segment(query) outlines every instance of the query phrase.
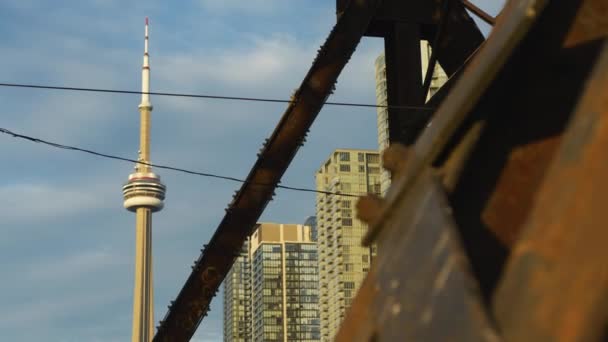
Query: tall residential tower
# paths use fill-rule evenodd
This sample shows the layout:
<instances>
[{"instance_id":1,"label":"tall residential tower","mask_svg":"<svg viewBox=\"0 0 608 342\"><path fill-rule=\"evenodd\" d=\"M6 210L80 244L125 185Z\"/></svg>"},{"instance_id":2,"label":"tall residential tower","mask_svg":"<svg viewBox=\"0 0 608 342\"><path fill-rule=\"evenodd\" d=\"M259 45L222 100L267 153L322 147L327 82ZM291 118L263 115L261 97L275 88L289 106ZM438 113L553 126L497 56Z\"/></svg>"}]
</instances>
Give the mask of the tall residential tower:
<instances>
[{"instance_id":1,"label":"tall residential tower","mask_svg":"<svg viewBox=\"0 0 608 342\"><path fill-rule=\"evenodd\" d=\"M311 239L310 226L294 224L259 223L246 243L224 282L224 342L316 342L320 341L320 332L317 246Z\"/></svg>"},{"instance_id":2,"label":"tall residential tower","mask_svg":"<svg viewBox=\"0 0 608 342\"><path fill-rule=\"evenodd\" d=\"M153 108L150 102L149 94L150 88L150 70L148 48L148 17L145 21L145 33L142 75L142 95L139 107L140 117L140 147L138 159L139 163L135 166L135 172L129 175L128 181L123 187L124 207L130 211L136 213L135 283L134 290L133 313L132 342L148 342L152 340L154 330L152 251L152 212L156 212L162 209L165 196L166 188L161 182L159 176L154 173L149 165L150 161L150 115Z\"/></svg>"},{"instance_id":3,"label":"tall residential tower","mask_svg":"<svg viewBox=\"0 0 608 342\"><path fill-rule=\"evenodd\" d=\"M224 342L248 342L252 341L251 292L251 268L249 254L249 250L250 242L248 238L243 245L239 254L223 282L224 286L223 297L223 330Z\"/></svg>"},{"instance_id":4,"label":"tall residential tower","mask_svg":"<svg viewBox=\"0 0 608 342\"><path fill-rule=\"evenodd\" d=\"M371 260L375 252L375 247L369 248L361 246L361 241L367 230L367 226L356 218L355 206L357 198L353 196L341 196L340 194L360 195L368 193L380 194L380 165L378 152L369 150L336 149L316 173L316 190L341 194L317 193L316 211L318 230L319 274L320 289L321 341L332 341L345 314L371 265Z\"/></svg>"}]
</instances>

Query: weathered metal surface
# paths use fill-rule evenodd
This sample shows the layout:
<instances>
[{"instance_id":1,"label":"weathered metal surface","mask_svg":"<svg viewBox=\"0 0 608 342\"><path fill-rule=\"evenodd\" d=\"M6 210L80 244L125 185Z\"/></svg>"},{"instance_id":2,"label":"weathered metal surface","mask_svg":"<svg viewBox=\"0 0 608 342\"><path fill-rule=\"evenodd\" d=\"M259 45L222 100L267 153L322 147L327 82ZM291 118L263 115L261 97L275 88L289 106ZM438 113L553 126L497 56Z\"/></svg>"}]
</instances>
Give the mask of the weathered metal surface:
<instances>
[{"instance_id":1,"label":"weathered metal surface","mask_svg":"<svg viewBox=\"0 0 608 342\"><path fill-rule=\"evenodd\" d=\"M507 341L600 341L606 339L608 316L608 253L603 245L608 235L603 210L608 200L608 184L604 179L608 173L608 101L602 94L608 85L608 4L600 0L542 1L511 0L503 11L490 38L469 64L413 147L400 153L403 160L389 163L397 176L385 199L367 198L361 202L362 218L370 221L370 232L365 242L379 241L377 261L355 300L339 337L340 341L423 340L475 340L476 336L462 336L481 332L483 328L473 327L454 333L444 333L450 322L432 322L437 335L413 335L426 329L421 322L411 327L406 317L399 321L391 321L391 308L400 313L405 302L415 306L420 317L425 316L424 291L395 294L390 280L406 279L412 288L432 287L436 279L427 275L437 270L428 255L430 242L440 243L442 239L429 233L442 226L432 214L445 213L439 208L427 212L425 191L436 192L437 184L420 186L429 180L430 165L440 167L443 182L455 188L449 199L455 226L481 287L487 306L501 268L500 257L493 257L491 248L515 247L494 304L500 330ZM482 235L489 233L501 239L503 246L487 243L493 239ZM418 227L421 222L429 223L423 233ZM453 291L463 301L470 297ZM382 335L387 331L397 331L397 335ZM411 270L414 261L420 269ZM446 303L456 298L444 297ZM412 238L411 246L404 242Z\"/></svg>"},{"instance_id":2,"label":"weathered metal surface","mask_svg":"<svg viewBox=\"0 0 608 342\"><path fill-rule=\"evenodd\" d=\"M520 228L528 215L538 188L559 143L561 134L589 71L589 62L594 58L591 50L573 54L571 50L561 48L579 1L563 1L550 3L514 55L505 66L492 86L487 90L479 104L473 111L473 115L486 118L487 128L468 173L462 181L462 201L468 202L462 205L471 208L471 189L479 189L480 198L475 201L482 204L482 223L497 235L505 245L510 246L516 241ZM517 129L504 129L509 126Z\"/></svg>"},{"instance_id":3,"label":"weathered metal surface","mask_svg":"<svg viewBox=\"0 0 608 342\"><path fill-rule=\"evenodd\" d=\"M464 256L445 195L431 169L426 169L412 186L408 195L397 203L378 240L379 253L341 328L335 341L499 341L484 312L475 281L468 271L468 263Z\"/></svg>"},{"instance_id":4,"label":"weathered metal surface","mask_svg":"<svg viewBox=\"0 0 608 342\"><path fill-rule=\"evenodd\" d=\"M452 137L463 124L486 90L499 74L532 25L543 4L537 3L537 7L525 1L518 1L518 6L512 5L507 12L511 14L498 26L490 39L465 69L464 74L453 87L415 146L408 153L408 163L396 163L392 172L402 176L395 178L384 202L377 199L369 201L371 213L361 216L370 220L370 232L365 242L378 241L379 254L370 274L362 286L338 336L339 341L380 341L409 340L442 341L448 336L453 340L464 341L497 339L481 310L481 298L474 292L466 291L467 287L462 284L474 283L466 272L467 266L454 226L450 218L447 200L442 203L439 187L430 174L430 167L448 145ZM451 279L441 300L432 300L437 279ZM453 278L442 275L454 259L459 261ZM449 246L443 260L439 256L442 244Z\"/></svg>"},{"instance_id":5,"label":"weathered metal surface","mask_svg":"<svg viewBox=\"0 0 608 342\"><path fill-rule=\"evenodd\" d=\"M295 103L290 104L274 131L262 149L258 159L249 174L247 179L230 204L226 214L210 241L193 267L192 272L158 328L154 341L187 341L193 335L201 320L207 313L211 301L232 264L243 243L267 204L272 198L274 189L304 140L306 134L331 91L341 71L354 51L367 27L381 0L354 1L344 12L333 29L295 95Z\"/></svg>"},{"instance_id":6,"label":"weathered metal surface","mask_svg":"<svg viewBox=\"0 0 608 342\"><path fill-rule=\"evenodd\" d=\"M420 13L415 20L399 20L394 18L383 22L382 36L385 40L385 49L387 92L389 139L390 143L413 144L428 118L428 113L416 110L399 108L401 106L422 106L426 98L426 90L430 84L432 72L428 74L423 86L419 44L421 39L428 39L433 49L431 65L432 71L437 60L449 76L454 76L484 40L482 35L460 2L448 0L406 2L393 0L385 2L385 6L402 6L393 13L408 13L415 8L433 6L432 13ZM431 15L432 24L426 23L425 15Z\"/></svg>"},{"instance_id":7,"label":"weathered metal surface","mask_svg":"<svg viewBox=\"0 0 608 342\"><path fill-rule=\"evenodd\" d=\"M499 22L489 39L476 54L466 67L463 76L459 78L427 126L414 147L416 152L404 171L405 176L394 181L386 196L386 205L383 209L378 221L373 223L367 240L372 242L375 238L375 233L379 232L384 220L393 210L393 206L401 197L406 195L409 187L414 183L419 173L435 161L476 104L519 44L542 9L544 2L538 1L531 3L525 0L517 0L510 2Z\"/></svg>"},{"instance_id":8,"label":"weathered metal surface","mask_svg":"<svg viewBox=\"0 0 608 342\"><path fill-rule=\"evenodd\" d=\"M397 142L405 144L411 144L419 127L416 123L422 120L421 113L415 110L399 108L397 106L420 106L424 104L422 93L422 78L420 44L420 26L412 23L395 23L385 37L385 53L387 93L388 115L388 137L391 144Z\"/></svg>"},{"instance_id":9,"label":"weathered metal surface","mask_svg":"<svg viewBox=\"0 0 608 342\"><path fill-rule=\"evenodd\" d=\"M464 126L472 124L470 116L490 86L500 74L508 60L514 53L542 9L542 3L531 4L520 0L517 4L513 4L505 10L504 20L500 21L489 39L468 64L460 78L452 88L414 147L414 152L404 172L405 177L394 182L387 195L387 205L382 210L377 222L371 225L370 230L365 242L371 243L379 231L385 227L382 217L397 209L392 207L393 203L406 194L408 188L415 180L420 171L436 162L449 146L452 142L454 134ZM466 196L480 193L467 193L466 189L458 187L459 183L458 179L450 179L450 188L456 192L450 197L456 208L455 213L467 255L471 257L472 267L479 281L486 302L497 281L501 267L506 255L505 247L500 245L492 231L479 224L482 207L477 207L466 203ZM455 169L452 164L452 170L456 170L459 176L468 171L466 166L460 165ZM468 165L472 150L469 146L462 158ZM476 141L482 132L476 132Z\"/></svg>"},{"instance_id":10,"label":"weathered metal surface","mask_svg":"<svg viewBox=\"0 0 608 342\"><path fill-rule=\"evenodd\" d=\"M508 264L494 302L498 320L508 341L605 341L608 318L608 252L604 243L607 239L605 210L608 197L608 184L605 179L608 172L608 159L606 153L608 146L608 101L604 93L608 86L608 3L598 0L570 1L568 30L562 37L561 55L569 62L563 69L571 79L576 71L578 79L590 77L584 87L578 82L576 91L571 90L577 97L577 105L563 104L563 99L555 98L569 112L569 123L534 200L532 208ZM556 3L553 14L562 13L566 2Z\"/></svg>"},{"instance_id":11,"label":"weathered metal surface","mask_svg":"<svg viewBox=\"0 0 608 342\"><path fill-rule=\"evenodd\" d=\"M422 30L423 38L429 41L439 63L448 76L452 76L484 41L484 37L481 32L460 1L452 0L448 0L449 4L449 13L443 29L440 35L436 34L440 28L439 23L441 19L440 10L440 6L434 14L437 25L424 25ZM439 36L437 43L434 38ZM434 0L439 3L444 1Z\"/></svg>"},{"instance_id":12,"label":"weathered metal surface","mask_svg":"<svg viewBox=\"0 0 608 342\"><path fill-rule=\"evenodd\" d=\"M432 25L438 21L434 16L438 8L439 1L435 0L430 1L426 0L405 1L385 0L378 9L365 34L366 36L385 37L393 28L394 24L398 22L416 24L425 24ZM337 14L339 17L348 4L354 0L336 0L336 7Z\"/></svg>"},{"instance_id":13,"label":"weathered metal surface","mask_svg":"<svg viewBox=\"0 0 608 342\"><path fill-rule=\"evenodd\" d=\"M428 317L424 290L395 294L405 278L411 288L430 288L437 278L427 276L437 270L428 254L431 241L441 245L441 238L431 235L442 224L429 217L442 211L437 207L431 213L425 209L424 192L437 190L431 185L422 186L432 163L449 172L442 181L455 188L450 200L460 235L486 297L491 294L501 267L500 260L490 257L493 246L481 234L491 232L507 246L516 246L495 303L500 329L507 341L597 341L605 339L608 319L608 253L604 247L606 221L602 214L608 195L605 177L608 173L608 100L600 93L608 87L608 4L600 0L574 1L513 1L509 2L490 38L455 85L414 147L400 153L403 160L390 163L397 177L385 200L369 197L360 203L361 217L370 221L372 227L365 243L379 242L379 254L372 271L360 290L338 339L342 341L421 340L474 340L483 328L466 326L463 331L449 333L450 322L430 322L429 335L424 335L425 325L411 316L392 320L403 311L404 303L415 307L418 317ZM466 294L454 292L442 301L467 300ZM565 137L563 132L581 95L576 114ZM429 222L423 232L418 227L421 222ZM419 268L412 270L411 262L416 262ZM590 74L592 79L582 90ZM525 222L526 230L519 236Z\"/></svg>"},{"instance_id":14,"label":"weathered metal surface","mask_svg":"<svg viewBox=\"0 0 608 342\"><path fill-rule=\"evenodd\" d=\"M564 140L541 188L533 210L517 246L513 252L495 299L495 310L507 341L603 341L606 337L606 324L608 320L608 263L606 205L608 201L608 157L608 97L602 94L608 87L608 44L605 44L601 59L595 68L591 79L564 136Z\"/></svg>"},{"instance_id":15,"label":"weathered metal surface","mask_svg":"<svg viewBox=\"0 0 608 342\"><path fill-rule=\"evenodd\" d=\"M480 99L469 114L469 122L484 122L485 128L450 198L461 234L485 298L489 301L497 284L510 248L517 243L520 233L530 213L543 180L561 142L563 130L580 95L598 50L597 43L590 42L577 47L566 47L564 43L572 33L571 28L582 1L549 2L527 34L491 84L481 95Z\"/></svg>"},{"instance_id":16,"label":"weathered metal surface","mask_svg":"<svg viewBox=\"0 0 608 342\"><path fill-rule=\"evenodd\" d=\"M475 54L479 51L480 47L478 47L464 62L462 66L452 74L449 78L422 107L427 109L412 109L407 111L407 115L411 118L416 118L416 120L410 120L409 122L412 126L410 130L412 136L411 137L412 141L416 140L431 119L434 112L441 104L445 99L462 74L465 67L473 58Z\"/></svg>"}]
</instances>

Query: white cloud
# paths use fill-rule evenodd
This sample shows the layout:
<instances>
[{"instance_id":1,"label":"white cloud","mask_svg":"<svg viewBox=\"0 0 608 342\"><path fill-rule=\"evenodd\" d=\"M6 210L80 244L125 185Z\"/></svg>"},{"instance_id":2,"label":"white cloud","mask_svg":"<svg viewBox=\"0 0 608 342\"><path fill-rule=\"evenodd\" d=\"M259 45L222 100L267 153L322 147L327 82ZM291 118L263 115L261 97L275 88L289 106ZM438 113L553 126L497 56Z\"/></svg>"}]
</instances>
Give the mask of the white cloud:
<instances>
[{"instance_id":1,"label":"white cloud","mask_svg":"<svg viewBox=\"0 0 608 342\"><path fill-rule=\"evenodd\" d=\"M104 200L106 196L91 190L87 191L82 187L75 187L71 188L54 184L47 184L13 183L15 184L5 185L0 187L0 216L5 223L12 223L41 222L60 219L71 216L78 215L86 215L94 211L100 210L108 207L109 203Z\"/></svg>"},{"instance_id":2,"label":"white cloud","mask_svg":"<svg viewBox=\"0 0 608 342\"><path fill-rule=\"evenodd\" d=\"M156 69L155 76L159 82L169 88L206 89L219 96L221 90L233 96L253 97L260 96L283 99L287 99L300 84L315 56L319 44L299 41L295 37L284 34L279 34L268 37L252 36L247 43L235 48L230 47L210 50L185 51L163 57ZM345 69L338 85L338 93L345 97L360 99L362 94L368 93L370 100L374 95L373 91L369 92L369 83L374 81L373 62L380 52L381 40L366 39L362 42ZM182 109L195 109L197 101L184 99L166 99Z\"/></svg>"},{"instance_id":3,"label":"white cloud","mask_svg":"<svg viewBox=\"0 0 608 342\"><path fill-rule=\"evenodd\" d=\"M262 14L275 12L286 6L285 1L277 0L199 0L202 7L208 10L218 12L230 12L234 11L245 12L255 14Z\"/></svg>"},{"instance_id":4,"label":"white cloud","mask_svg":"<svg viewBox=\"0 0 608 342\"><path fill-rule=\"evenodd\" d=\"M117 266L124 267L131 264L130 256L129 257L120 254L108 248L100 248L82 251L62 256L49 260L47 257L44 261L36 260L35 264L31 265L25 269L25 275L30 281L39 282L37 281L52 282L59 281L66 282L70 282L76 278L81 278L87 274L96 273L113 268Z\"/></svg>"},{"instance_id":5,"label":"white cloud","mask_svg":"<svg viewBox=\"0 0 608 342\"><path fill-rule=\"evenodd\" d=\"M97 291L94 293L85 291L81 293L58 297L50 297L42 300L38 300L14 307L3 306L2 310L0 310L0 327L6 328L25 327L31 327L41 322L52 322L66 316L73 316L77 313L93 307L100 307L104 304L121 298L126 297L124 291L113 288L104 291Z\"/></svg>"},{"instance_id":6,"label":"white cloud","mask_svg":"<svg viewBox=\"0 0 608 342\"><path fill-rule=\"evenodd\" d=\"M210 84L219 83L225 86L265 87L287 78L293 78L293 70L301 70L303 62L308 54L302 47L298 45L295 39L287 35L275 35L271 37L252 37L241 47L192 51L185 51L163 58L156 72L159 82L192 87L204 83Z\"/></svg>"}]
</instances>

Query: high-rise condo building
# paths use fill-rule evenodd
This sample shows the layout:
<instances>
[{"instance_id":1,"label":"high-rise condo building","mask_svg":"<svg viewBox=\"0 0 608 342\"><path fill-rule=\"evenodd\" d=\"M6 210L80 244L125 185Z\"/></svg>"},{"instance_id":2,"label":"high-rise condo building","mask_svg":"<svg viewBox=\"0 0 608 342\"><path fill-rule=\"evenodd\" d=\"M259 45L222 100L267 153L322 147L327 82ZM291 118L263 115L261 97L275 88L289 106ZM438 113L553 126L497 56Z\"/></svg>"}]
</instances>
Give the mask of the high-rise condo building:
<instances>
[{"instance_id":1,"label":"high-rise condo building","mask_svg":"<svg viewBox=\"0 0 608 342\"><path fill-rule=\"evenodd\" d=\"M293 224L259 223L246 244L247 253L241 253L224 283L224 341L289 341L312 342L320 341L320 332L317 246L311 239L310 226ZM243 329L250 329L249 333L240 333L237 319L249 319L250 324L242 324Z\"/></svg>"},{"instance_id":2,"label":"high-rise condo building","mask_svg":"<svg viewBox=\"0 0 608 342\"><path fill-rule=\"evenodd\" d=\"M361 246L361 240L367 230L367 226L356 218L355 206L357 198L339 195L341 194L360 195L368 193L380 194L380 171L379 152L371 150L336 149L316 173L316 189L338 194L317 194L316 209L317 216L320 288L321 332L322 341L332 341L342 320L370 266L375 250Z\"/></svg>"},{"instance_id":3,"label":"high-rise condo building","mask_svg":"<svg viewBox=\"0 0 608 342\"><path fill-rule=\"evenodd\" d=\"M249 342L252 340L251 321L251 267L249 257L249 238L243 246L240 253L224 281L223 313L224 317L223 321L224 325L224 342Z\"/></svg>"}]
</instances>

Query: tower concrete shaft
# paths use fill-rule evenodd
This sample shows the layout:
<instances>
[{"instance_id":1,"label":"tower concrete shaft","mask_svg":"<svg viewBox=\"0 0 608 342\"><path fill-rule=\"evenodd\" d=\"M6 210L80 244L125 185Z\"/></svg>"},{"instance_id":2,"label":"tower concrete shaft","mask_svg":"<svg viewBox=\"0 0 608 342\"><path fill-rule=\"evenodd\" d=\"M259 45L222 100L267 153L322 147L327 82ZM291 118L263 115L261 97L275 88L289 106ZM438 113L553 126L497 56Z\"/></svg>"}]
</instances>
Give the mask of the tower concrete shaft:
<instances>
[{"instance_id":1,"label":"tower concrete shaft","mask_svg":"<svg viewBox=\"0 0 608 342\"><path fill-rule=\"evenodd\" d=\"M149 95L150 87L150 71L148 47L148 20L146 17L144 54L142 72L142 98L139 106L140 118L140 148L138 162L135 168L135 172L130 175L127 183L123 186L124 206L128 210L136 213L135 280L134 290L133 313L132 342L151 342L154 332L153 285L152 256L152 213L162 209L165 196L166 188L160 181L160 177L152 172L152 168L148 164L150 160L150 119L152 108Z\"/></svg>"},{"instance_id":2,"label":"tower concrete shaft","mask_svg":"<svg viewBox=\"0 0 608 342\"><path fill-rule=\"evenodd\" d=\"M133 310L133 319L132 342L147 342L152 340L154 330L153 285L152 258L152 213L150 209L146 208L138 208L136 211L136 241L135 280Z\"/></svg>"}]
</instances>

